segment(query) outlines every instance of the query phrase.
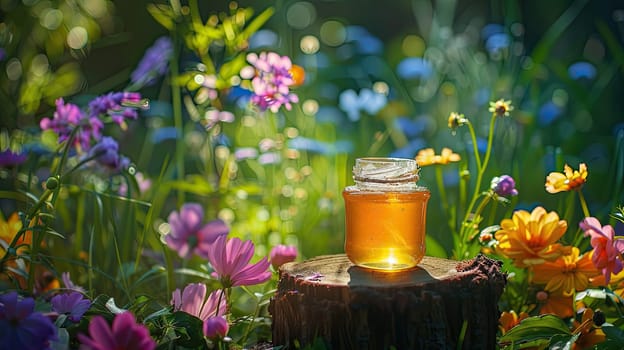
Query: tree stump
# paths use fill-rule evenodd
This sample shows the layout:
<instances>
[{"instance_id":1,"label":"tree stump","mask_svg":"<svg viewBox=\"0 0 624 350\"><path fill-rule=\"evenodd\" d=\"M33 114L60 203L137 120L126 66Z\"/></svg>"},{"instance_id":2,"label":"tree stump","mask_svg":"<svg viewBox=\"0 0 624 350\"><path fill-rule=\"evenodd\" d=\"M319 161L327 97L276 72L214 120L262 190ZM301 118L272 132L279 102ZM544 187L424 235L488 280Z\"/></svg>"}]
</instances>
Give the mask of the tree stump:
<instances>
[{"instance_id":1,"label":"tree stump","mask_svg":"<svg viewBox=\"0 0 624 350\"><path fill-rule=\"evenodd\" d=\"M272 330L273 344L291 348L308 345L320 340L330 349L469 349L495 349L499 312L497 304L506 283L506 275L500 271L502 263L480 255L473 259L462 262L426 256L418 267L406 271L386 272L364 269L353 265L344 254L322 256L298 263L286 263L280 269L280 278L276 295L270 300L269 309L273 319Z\"/></svg>"}]
</instances>

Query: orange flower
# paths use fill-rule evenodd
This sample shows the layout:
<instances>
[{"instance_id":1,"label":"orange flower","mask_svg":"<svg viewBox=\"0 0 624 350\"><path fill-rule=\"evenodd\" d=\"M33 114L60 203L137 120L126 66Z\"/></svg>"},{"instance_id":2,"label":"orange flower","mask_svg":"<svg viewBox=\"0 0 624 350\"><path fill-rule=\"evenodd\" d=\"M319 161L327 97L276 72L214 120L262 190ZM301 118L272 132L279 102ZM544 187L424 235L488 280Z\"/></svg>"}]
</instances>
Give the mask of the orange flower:
<instances>
[{"instance_id":1,"label":"orange flower","mask_svg":"<svg viewBox=\"0 0 624 350\"><path fill-rule=\"evenodd\" d=\"M293 64L290 69L289 72L292 78L293 82L292 86L299 86L303 84L305 80L305 70L300 66Z\"/></svg>"},{"instance_id":2,"label":"orange flower","mask_svg":"<svg viewBox=\"0 0 624 350\"><path fill-rule=\"evenodd\" d=\"M552 172L546 177L545 189L550 193L556 193L564 191L568 191L578 189L585 183L588 175L586 163L579 163L579 170L574 170L566 164L564 167L564 173Z\"/></svg>"},{"instance_id":3,"label":"orange flower","mask_svg":"<svg viewBox=\"0 0 624 350\"><path fill-rule=\"evenodd\" d=\"M498 241L496 248L497 252L514 260L514 263L519 267L525 267L536 264L540 264L547 260L553 260L565 252L566 249L556 242L564 234L567 229L567 222L564 220L559 220L558 214L554 211L547 213L543 207L537 207L530 213L524 210L519 210L514 213L512 219L503 219L500 224L501 229L496 232L495 236Z\"/></svg>"},{"instance_id":4,"label":"orange flower","mask_svg":"<svg viewBox=\"0 0 624 350\"><path fill-rule=\"evenodd\" d=\"M518 315L515 311L511 310L510 312L502 312L499 318L499 329L501 330L501 334L505 335L504 334L517 325L524 319L530 317L526 312L522 312Z\"/></svg>"},{"instance_id":5,"label":"orange flower","mask_svg":"<svg viewBox=\"0 0 624 350\"><path fill-rule=\"evenodd\" d=\"M452 149L448 148L443 148L440 155L436 155L433 148L428 148L420 150L415 158L419 166L424 166L436 164L440 164L445 165L451 162L458 162L461 158L459 154L453 153Z\"/></svg>"},{"instance_id":6,"label":"orange flower","mask_svg":"<svg viewBox=\"0 0 624 350\"><path fill-rule=\"evenodd\" d=\"M540 315L549 314L553 314L563 319L568 318L573 316L575 312L574 309L574 303L573 296L553 295L543 291L538 292L538 300L541 304L539 311ZM539 297L541 294L543 297Z\"/></svg>"},{"instance_id":7,"label":"orange flower","mask_svg":"<svg viewBox=\"0 0 624 350\"><path fill-rule=\"evenodd\" d=\"M596 276L601 273L596 269L591 260L591 254L585 254L579 257L579 249L576 247L571 247L570 253L560 256L557 260L550 262L545 262L539 265L533 265L533 283L546 283L545 290L552 294L558 295L569 296L575 292L587 289L590 277Z\"/></svg>"}]
</instances>

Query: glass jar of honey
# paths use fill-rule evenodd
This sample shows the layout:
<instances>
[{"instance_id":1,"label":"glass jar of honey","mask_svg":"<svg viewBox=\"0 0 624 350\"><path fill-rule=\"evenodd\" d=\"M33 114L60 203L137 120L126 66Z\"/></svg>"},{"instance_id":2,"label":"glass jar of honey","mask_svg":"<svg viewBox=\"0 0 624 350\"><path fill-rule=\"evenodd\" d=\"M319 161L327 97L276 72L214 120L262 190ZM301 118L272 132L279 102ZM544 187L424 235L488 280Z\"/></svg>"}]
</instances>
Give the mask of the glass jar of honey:
<instances>
[{"instance_id":1,"label":"glass jar of honey","mask_svg":"<svg viewBox=\"0 0 624 350\"><path fill-rule=\"evenodd\" d=\"M366 268L391 271L407 269L416 266L425 255L425 230L427 203L431 193L428 189L417 185L419 177L419 168L415 160L396 158L371 158L357 158L353 170L354 185L346 187L343 192L345 203L346 228L345 237L345 253L353 264Z\"/></svg>"}]
</instances>

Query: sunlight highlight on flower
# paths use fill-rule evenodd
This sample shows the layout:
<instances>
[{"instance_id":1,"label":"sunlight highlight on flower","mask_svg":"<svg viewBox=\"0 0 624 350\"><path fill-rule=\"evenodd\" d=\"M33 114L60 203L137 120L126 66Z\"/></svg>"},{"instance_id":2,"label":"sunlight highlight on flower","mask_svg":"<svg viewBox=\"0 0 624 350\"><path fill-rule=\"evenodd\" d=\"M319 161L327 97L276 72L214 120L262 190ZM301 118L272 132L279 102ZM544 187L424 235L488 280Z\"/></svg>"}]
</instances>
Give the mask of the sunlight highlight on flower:
<instances>
[{"instance_id":1,"label":"sunlight highlight on flower","mask_svg":"<svg viewBox=\"0 0 624 350\"><path fill-rule=\"evenodd\" d=\"M573 170L569 165L565 164L564 169L564 173L556 172L552 172L546 177L545 189L550 193L556 193L560 192L580 189L585 183L588 175L587 167L585 163L579 163L579 170Z\"/></svg>"},{"instance_id":2,"label":"sunlight highlight on flower","mask_svg":"<svg viewBox=\"0 0 624 350\"><path fill-rule=\"evenodd\" d=\"M455 153L449 148L443 148L440 155L436 155L433 148L427 148L419 151L415 158L418 166L425 166L437 164L446 165L452 162L457 162L462 159L459 154Z\"/></svg>"},{"instance_id":3,"label":"sunlight highlight on flower","mask_svg":"<svg viewBox=\"0 0 624 350\"><path fill-rule=\"evenodd\" d=\"M523 210L518 210L513 213L512 219L503 219L500 224L501 229L496 232L495 237L499 242L496 247L496 251L509 258L513 259L515 264L520 267L525 267L542 263L547 260L554 260L567 250L561 244L556 243L563 235L567 229L567 222L564 220L560 220L558 214L553 211L547 213L543 207L537 207L530 212Z\"/></svg>"}]
</instances>

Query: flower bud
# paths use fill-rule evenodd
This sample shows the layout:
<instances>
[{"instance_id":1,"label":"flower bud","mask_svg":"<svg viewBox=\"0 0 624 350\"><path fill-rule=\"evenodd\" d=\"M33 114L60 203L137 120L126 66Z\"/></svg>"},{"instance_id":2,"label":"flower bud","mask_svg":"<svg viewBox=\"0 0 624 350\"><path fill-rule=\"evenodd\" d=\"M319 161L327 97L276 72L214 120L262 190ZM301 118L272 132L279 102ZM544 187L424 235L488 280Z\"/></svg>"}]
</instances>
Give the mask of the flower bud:
<instances>
[{"instance_id":1,"label":"flower bud","mask_svg":"<svg viewBox=\"0 0 624 350\"><path fill-rule=\"evenodd\" d=\"M206 319L203 325L203 332L206 337L212 340L223 339L226 335L228 331L229 327L226 319L220 316L211 317Z\"/></svg>"},{"instance_id":2,"label":"flower bud","mask_svg":"<svg viewBox=\"0 0 624 350\"><path fill-rule=\"evenodd\" d=\"M50 177L46 180L45 187L46 189L50 190L54 190L58 187L59 183L59 182L58 178L54 177Z\"/></svg>"},{"instance_id":3,"label":"flower bud","mask_svg":"<svg viewBox=\"0 0 624 350\"><path fill-rule=\"evenodd\" d=\"M273 247L270 253L270 261L273 267L277 269L282 265L288 262L291 262L295 260L298 254L296 246L278 245Z\"/></svg>"}]
</instances>

